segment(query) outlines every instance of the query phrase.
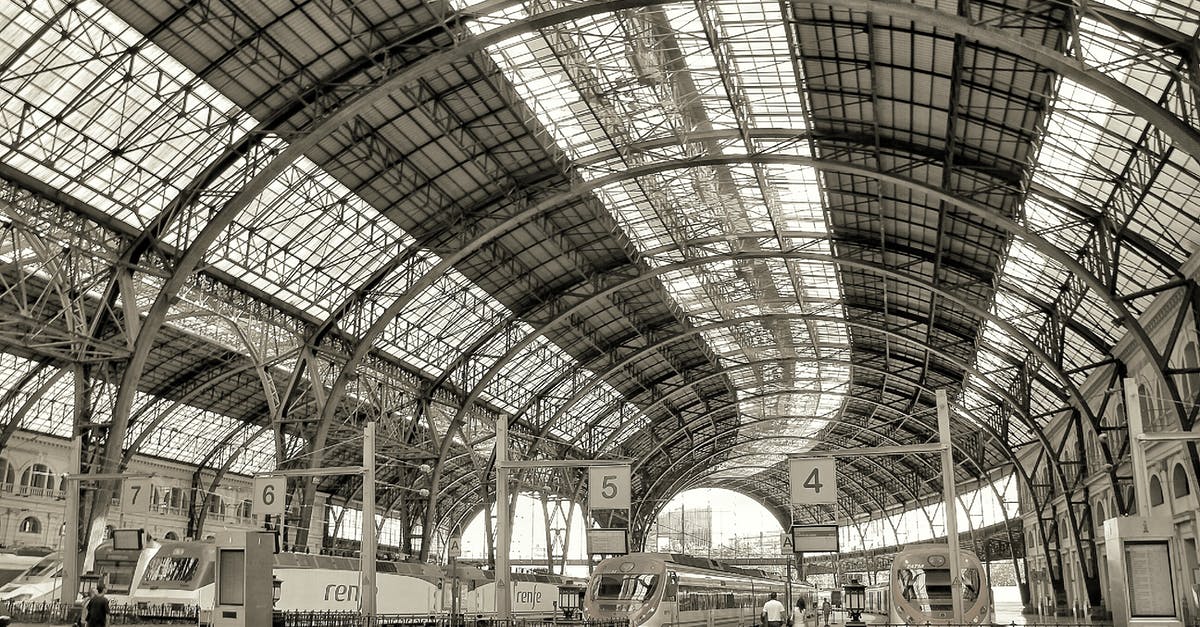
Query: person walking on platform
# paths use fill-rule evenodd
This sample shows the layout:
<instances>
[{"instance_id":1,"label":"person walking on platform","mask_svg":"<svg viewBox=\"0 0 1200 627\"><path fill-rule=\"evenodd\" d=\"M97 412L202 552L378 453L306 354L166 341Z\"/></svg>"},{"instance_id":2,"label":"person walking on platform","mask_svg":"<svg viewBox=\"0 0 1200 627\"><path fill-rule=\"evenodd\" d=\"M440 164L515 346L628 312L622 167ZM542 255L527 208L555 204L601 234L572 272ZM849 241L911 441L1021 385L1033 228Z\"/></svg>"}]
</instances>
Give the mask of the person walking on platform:
<instances>
[{"instance_id":1,"label":"person walking on platform","mask_svg":"<svg viewBox=\"0 0 1200 627\"><path fill-rule=\"evenodd\" d=\"M807 606L807 602L803 596L798 596L793 621L793 627L808 627Z\"/></svg>"},{"instance_id":2,"label":"person walking on platform","mask_svg":"<svg viewBox=\"0 0 1200 627\"><path fill-rule=\"evenodd\" d=\"M772 592L763 607L761 617L765 627L782 627L784 620L786 611L783 605L777 598L777 593Z\"/></svg>"},{"instance_id":3,"label":"person walking on platform","mask_svg":"<svg viewBox=\"0 0 1200 627\"><path fill-rule=\"evenodd\" d=\"M110 612L109 601L105 595L106 589L106 584L101 580L96 586L96 593L88 602L86 606L85 623L85 627L107 627Z\"/></svg>"},{"instance_id":4,"label":"person walking on platform","mask_svg":"<svg viewBox=\"0 0 1200 627\"><path fill-rule=\"evenodd\" d=\"M822 605L821 610L824 617L824 623L825 627L828 627L830 623L830 618L832 611L832 605L829 599L825 599Z\"/></svg>"}]
</instances>

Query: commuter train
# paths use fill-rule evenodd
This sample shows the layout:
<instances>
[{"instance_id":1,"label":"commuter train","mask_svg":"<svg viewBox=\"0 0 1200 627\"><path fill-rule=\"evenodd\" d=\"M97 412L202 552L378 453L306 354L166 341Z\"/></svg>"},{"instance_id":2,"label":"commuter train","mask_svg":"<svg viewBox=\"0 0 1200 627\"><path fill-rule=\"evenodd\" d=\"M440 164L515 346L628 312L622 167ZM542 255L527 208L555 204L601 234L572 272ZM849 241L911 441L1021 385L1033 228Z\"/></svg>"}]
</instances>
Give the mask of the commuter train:
<instances>
[{"instance_id":1,"label":"commuter train","mask_svg":"<svg viewBox=\"0 0 1200 627\"><path fill-rule=\"evenodd\" d=\"M43 559L46 555L52 553L51 549L44 547L22 547L14 549L6 549L0 553L0 586L7 584Z\"/></svg>"},{"instance_id":2,"label":"commuter train","mask_svg":"<svg viewBox=\"0 0 1200 627\"><path fill-rule=\"evenodd\" d=\"M865 613L886 616L890 616L890 601L891 591L890 584L881 584L867 587L865 591Z\"/></svg>"},{"instance_id":3,"label":"commuter train","mask_svg":"<svg viewBox=\"0 0 1200 627\"><path fill-rule=\"evenodd\" d=\"M949 566L949 549L946 543L909 546L896 554L891 567L886 608L876 608L881 613L888 613L890 623L915 625L945 625L954 623L951 593L951 572ZM972 551L961 550L962 576L963 624L990 624L992 615L991 593L982 563Z\"/></svg>"},{"instance_id":4,"label":"commuter train","mask_svg":"<svg viewBox=\"0 0 1200 627\"><path fill-rule=\"evenodd\" d=\"M96 549L94 572L103 573L112 603L134 605L143 619L173 618L198 606L204 623L214 603L215 545L209 542L152 540L139 550L116 550L107 542ZM289 553L275 554L274 575L281 580L281 597L276 607L282 610L317 611L358 611L360 602L359 560L355 558ZM379 561L377 565L377 613L425 618L451 611L451 581L442 567L422 563ZM555 575L513 573L513 613L520 618L548 618L557 612L560 586L570 589L580 588L580 583ZM61 558L56 554L45 558L0 591L0 600L47 601L57 598L61 582ZM489 616L495 614L495 575L472 567L459 566L460 614Z\"/></svg>"},{"instance_id":5,"label":"commuter train","mask_svg":"<svg viewBox=\"0 0 1200 627\"><path fill-rule=\"evenodd\" d=\"M510 599L512 611L516 617L547 617L557 614L561 617L558 605L564 591L583 591L587 581L555 575L536 573L511 573L512 594ZM456 572L460 585L460 598L459 613L468 617L493 614L495 610L495 574L491 571L484 571L476 567L459 565ZM447 579L442 586L442 610L448 612L452 609L451 582Z\"/></svg>"},{"instance_id":6,"label":"commuter train","mask_svg":"<svg viewBox=\"0 0 1200 627\"><path fill-rule=\"evenodd\" d=\"M603 560L594 568L582 605L586 619L609 622L627 622L632 627L657 627L663 625L682 627L703 625L707 627L736 626L759 623L760 610L771 592L776 593L780 601L786 603L786 583L761 572L731 567L712 560L676 554L652 553L635 553ZM805 596L811 608L816 598L816 588L804 584L793 584L792 607L797 596Z\"/></svg>"},{"instance_id":7,"label":"commuter train","mask_svg":"<svg viewBox=\"0 0 1200 627\"><path fill-rule=\"evenodd\" d=\"M54 553L39 558L0 588L0 601L22 602L27 601L39 602L55 600L60 597L62 561L58 554Z\"/></svg>"}]
</instances>

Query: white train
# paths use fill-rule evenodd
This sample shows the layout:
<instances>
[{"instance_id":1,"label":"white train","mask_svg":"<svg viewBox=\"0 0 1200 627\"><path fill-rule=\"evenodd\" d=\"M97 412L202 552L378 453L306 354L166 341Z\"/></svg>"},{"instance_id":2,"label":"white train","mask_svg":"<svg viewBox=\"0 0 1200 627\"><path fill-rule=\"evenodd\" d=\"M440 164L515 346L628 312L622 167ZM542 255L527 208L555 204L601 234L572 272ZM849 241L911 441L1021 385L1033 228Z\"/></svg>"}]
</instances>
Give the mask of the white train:
<instances>
[{"instance_id":1,"label":"white train","mask_svg":"<svg viewBox=\"0 0 1200 627\"><path fill-rule=\"evenodd\" d=\"M150 540L142 550L114 550L108 542L96 550L95 572L104 574L113 604L134 604L142 618L176 618L200 608L201 622L206 622L214 602L215 545L209 542ZM281 597L276 606L280 610L357 612L362 601L358 558L288 553L276 554L273 572L282 582ZM423 563L378 561L377 566L377 613L400 617L425 618L448 613L453 605L451 580L441 566ZM553 575L513 574L513 611L519 618L549 618L558 612L559 588L582 589L580 582ZM56 599L61 585L61 559L56 555L43 559L44 569L32 568L2 590L3 598L31 601L46 601ZM460 566L460 613L470 617L495 615L495 576L476 568Z\"/></svg>"},{"instance_id":2,"label":"white train","mask_svg":"<svg viewBox=\"0 0 1200 627\"><path fill-rule=\"evenodd\" d=\"M632 627L657 627L664 624L678 627L701 626L711 627L753 625L758 623L762 606L772 591L786 604L786 584L777 578L759 572L731 567L712 560L676 554L652 553L634 553L602 560L595 568L585 593L583 608L586 619L609 622L626 621ZM792 605L798 595L807 597L810 608L816 597L815 587L797 583L793 588Z\"/></svg>"},{"instance_id":3,"label":"white train","mask_svg":"<svg viewBox=\"0 0 1200 627\"><path fill-rule=\"evenodd\" d=\"M23 563L24 569L0 588L0 601L23 602L27 601L38 602L52 601L58 598L61 584L62 559L55 553L39 557L34 557L34 562L30 565L26 559Z\"/></svg>"},{"instance_id":4,"label":"white train","mask_svg":"<svg viewBox=\"0 0 1200 627\"><path fill-rule=\"evenodd\" d=\"M890 623L916 625L945 625L954 623L951 593L951 572L949 566L949 547L945 543L909 546L896 554L891 567L886 608L876 608L880 613L888 612ZM990 624L992 613L991 593L982 563L972 551L961 550L963 593L963 624ZM868 611L870 611L870 595L868 595Z\"/></svg>"}]
</instances>

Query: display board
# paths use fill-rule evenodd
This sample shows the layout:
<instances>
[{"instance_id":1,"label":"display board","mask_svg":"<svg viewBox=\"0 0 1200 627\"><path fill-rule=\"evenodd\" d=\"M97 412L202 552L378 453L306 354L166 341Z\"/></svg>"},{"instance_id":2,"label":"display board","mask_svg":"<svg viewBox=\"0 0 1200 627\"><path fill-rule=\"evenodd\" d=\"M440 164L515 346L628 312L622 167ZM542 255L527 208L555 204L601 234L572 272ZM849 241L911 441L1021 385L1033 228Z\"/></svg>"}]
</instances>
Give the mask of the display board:
<instances>
[{"instance_id":1,"label":"display board","mask_svg":"<svg viewBox=\"0 0 1200 627\"><path fill-rule=\"evenodd\" d=\"M1162 540L1146 541L1126 541L1124 545L1130 613L1132 618L1159 618L1176 616L1173 577L1168 541Z\"/></svg>"},{"instance_id":2,"label":"display board","mask_svg":"<svg viewBox=\"0 0 1200 627\"><path fill-rule=\"evenodd\" d=\"M594 528L586 530L587 549L590 555L623 555L628 553L628 547L627 530L622 528Z\"/></svg>"},{"instance_id":3,"label":"display board","mask_svg":"<svg viewBox=\"0 0 1200 627\"><path fill-rule=\"evenodd\" d=\"M246 558L244 549L218 549L218 565L219 575L216 579L218 586L217 604L227 606L242 606L245 602L245 576Z\"/></svg>"},{"instance_id":4,"label":"display board","mask_svg":"<svg viewBox=\"0 0 1200 627\"><path fill-rule=\"evenodd\" d=\"M800 553L839 552L839 537L837 525L793 525L791 530L793 552Z\"/></svg>"},{"instance_id":5,"label":"display board","mask_svg":"<svg viewBox=\"0 0 1200 627\"><path fill-rule=\"evenodd\" d=\"M139 551L143 549L144 530L140 528L135 529L114 529L111 534L112 548L115 550L130 551Z\"/></svg>"}]
</instances>

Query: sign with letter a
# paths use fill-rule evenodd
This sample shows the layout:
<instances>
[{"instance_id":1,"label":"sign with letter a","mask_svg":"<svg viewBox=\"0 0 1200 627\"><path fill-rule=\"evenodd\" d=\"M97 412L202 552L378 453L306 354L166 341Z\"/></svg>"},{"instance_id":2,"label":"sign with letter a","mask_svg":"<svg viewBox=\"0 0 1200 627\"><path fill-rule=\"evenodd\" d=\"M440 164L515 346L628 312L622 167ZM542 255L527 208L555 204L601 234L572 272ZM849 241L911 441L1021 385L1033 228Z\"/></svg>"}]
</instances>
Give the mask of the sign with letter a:
<instances>
[{"instance_id":1,"label":"sign with letter a","mask_svg":"<svg viewBox=\"0 0 1200 627\"><path fill-rule=\"evenodd\" d=\"M449 539L447 546L447 558L457 558L461 556L461 550L462 538L456 536Z\"/></svg>"},{"instance_id":2,"label":"sign with letter a","mask_svg":"<svg viewBox=\"0 0 1200 627\"><path fill-rule=\"evenodd\" d=\"M834 458L798 458L789 460L789 474L792 506L827 504L835 504L837 497L837 484Z\"/></svg>"}]
</instances>

